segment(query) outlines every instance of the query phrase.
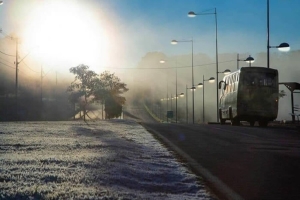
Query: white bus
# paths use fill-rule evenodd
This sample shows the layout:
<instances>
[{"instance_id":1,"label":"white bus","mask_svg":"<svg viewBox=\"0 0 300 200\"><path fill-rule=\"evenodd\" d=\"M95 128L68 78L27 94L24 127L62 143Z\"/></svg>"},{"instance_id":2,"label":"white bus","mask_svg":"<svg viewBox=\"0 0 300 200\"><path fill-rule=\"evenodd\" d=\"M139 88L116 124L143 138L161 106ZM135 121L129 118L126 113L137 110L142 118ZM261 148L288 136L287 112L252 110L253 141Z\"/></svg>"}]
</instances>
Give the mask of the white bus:
<instances>
[{"instance_id":1,"label":"white bus","mask_svg":"<svg viewBox=\"0 0 300 200\"><path fill-rule=\"evenodd\" d=\"M219 89L221 89L219 103L219 115L221 124L225 124L226 120L230 120L232 125L239 125L241 121L248 121L252 127L257 120L259 125L263 127L267 126L269 121L273 121L277 118L278 110L279 87L278 84L278 70L262 67L243 67L238 70L227 75L219 83Z\"/></svg>"}]
</instances>

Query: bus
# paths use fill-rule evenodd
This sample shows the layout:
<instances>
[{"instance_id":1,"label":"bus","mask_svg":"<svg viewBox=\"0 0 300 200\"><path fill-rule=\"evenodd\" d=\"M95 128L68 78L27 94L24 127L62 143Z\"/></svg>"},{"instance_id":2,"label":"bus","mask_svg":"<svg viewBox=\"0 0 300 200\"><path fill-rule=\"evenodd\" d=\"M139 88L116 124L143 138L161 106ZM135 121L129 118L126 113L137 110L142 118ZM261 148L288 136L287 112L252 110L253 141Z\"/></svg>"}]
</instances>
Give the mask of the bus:
<instances>
[{"instance_id":1,"label":"bus","mask_svg":"<svg viewBox=\"0 0 300 200\"><path fill-rule=\"evenodd\" d=\"M221 89L219 101L219 116L221 124L225 124L226 120L230 120L231 125L240 125L240 121L246 121L250 123L250 126L254 126L256 120L261 127L266 127L270 121L277 119L278 109L279 88L278 83L278 70L264 67L243 67L238 70L224 76L223 80L219 82L219 89Z\"/></svg>"}]
</instances>

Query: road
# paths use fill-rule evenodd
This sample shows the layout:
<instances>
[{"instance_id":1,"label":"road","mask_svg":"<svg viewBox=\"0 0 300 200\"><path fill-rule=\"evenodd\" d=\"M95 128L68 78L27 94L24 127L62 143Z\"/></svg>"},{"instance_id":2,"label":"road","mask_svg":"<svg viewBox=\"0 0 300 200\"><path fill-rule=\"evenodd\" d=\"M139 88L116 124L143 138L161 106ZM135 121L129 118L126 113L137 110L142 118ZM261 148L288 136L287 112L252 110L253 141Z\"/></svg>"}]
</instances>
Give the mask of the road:
<instances>
[{"instance_id":1,"label":"road","mask_svg":"<svg viewBox=\"0 0 300 200\"><path fill-rule=\"evenodd\" d=\"M294 129L288 129L280 127L270 127L266 128L242 126L236 127L236 126L213 124L208 125L206 124L170 124L156 123L142 107L136 107L129 112L141 119L140 123L144 126L151 132L160 135L162 139L168 141L169 147L176 151L180 155L188 162L194 162L194 169L198 167L202 170L193 170L197 173L205 178L213 176L218 180L219 186L214 187L214 181L208 180L215 190L220 190L220 187L228 187L232 195L225 194L226 190L222 191L218 191L221 199L225 198L258 199L300 199L300 133ZM208 172L209 176L202 174Z\"/></svg>"}]
</instances>

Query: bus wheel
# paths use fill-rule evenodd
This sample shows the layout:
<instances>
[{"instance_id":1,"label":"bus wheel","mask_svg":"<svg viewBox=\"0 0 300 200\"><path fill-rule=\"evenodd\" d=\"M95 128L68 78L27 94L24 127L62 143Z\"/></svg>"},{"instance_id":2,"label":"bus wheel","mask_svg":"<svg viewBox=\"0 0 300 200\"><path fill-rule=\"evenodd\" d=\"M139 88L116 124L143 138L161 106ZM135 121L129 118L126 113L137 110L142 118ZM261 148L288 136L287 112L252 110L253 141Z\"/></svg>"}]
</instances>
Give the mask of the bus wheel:
<instances>
[{"instance_id":1,"label":"bus wheel","mask_svg":"<svg viewBox=\"0 0 300 200\"><path fill-rule=\"evenodd\" d=\"M226 120L224 119L220 119L220 124L223 125L225 124Z\"/></svg>"},{"instance_id":2,"label":"bus wheel","mask_svg":"<svg viewBox=\"0 0 300 200\"><path fill-rule=\"evenodd\" d=\"M259 122L259 126L262 127L267 127L268 123L268 121L264 120L260 120Z\"/></svg>"},{"instance_id":3,"label":"bus wheel","mask_svg":"<svg viewBox=\"0 0 300 200\"><path fill-rule=\"evenodd\" d=\"M221 109L219 109L219 113L220 123L222 125L224 125L226 120L224 119L222 119L222 113Z\"/></svg>"},{"instance_id":4,"label":"bus wheel","mask_svg":"<svg viewBox=\"0 0 300 200\"><path fill-rule=\"evenodd\" d=\"M239 126L240 124L240 120L236 119L232 119L231 121L231 125L234 126Z\"/></svg>"},{"instance_id":5,"label":"bus wheel","mask_svg":"<svg viewBox=\"0 0 300 200\"><path fill-rule=\"evenodd\" d=\"M233 118L232 107L229 107L229 117L232 122Z\"/></svg>"},{"instance_id":6,"label":"bus wheel","mask_svg":"<svg viewBox=\"0 0 300 200\"><path fill-rule=\"evenodd\" d=\"M249 121L251 127L253 127L255 125L255 121L253 120L251 121Z\"/></svg>"}]
</instances>

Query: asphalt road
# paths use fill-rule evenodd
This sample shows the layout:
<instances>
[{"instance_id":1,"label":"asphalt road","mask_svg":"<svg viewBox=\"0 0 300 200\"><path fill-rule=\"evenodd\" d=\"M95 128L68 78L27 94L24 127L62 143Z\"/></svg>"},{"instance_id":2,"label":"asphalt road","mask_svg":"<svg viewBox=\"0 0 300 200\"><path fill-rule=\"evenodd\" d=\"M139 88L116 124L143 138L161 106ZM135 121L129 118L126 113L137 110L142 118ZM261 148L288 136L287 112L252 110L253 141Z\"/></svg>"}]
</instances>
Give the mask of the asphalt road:
<instances>
[{"instance_id":1,"label":"asphalt road","mask_svg":"<svg viewBox=\"0 0 300 200\"><path fill-rule=\"evenodd\" d=\"M156 123L145 111L143 107L135 107L136 108L128 111L140 119L140 123L146 127L149 131L160 135L170 143L169 147L178 152L183 152L182 156L186 155L186 162L196 162L201 170L195 170L199 173L206 171L221 182L223 187L227 187L237 196L224 195L224 191L219 193L221 198L226 198L259 199L285 199L300 199L300 133L296 130L277 127L271 127L265 128L242 126L238 127L227 125L209 124L193 124L170 124ZM201 174L204 178L208 175Z\"/></svg>"}]
</instances>

